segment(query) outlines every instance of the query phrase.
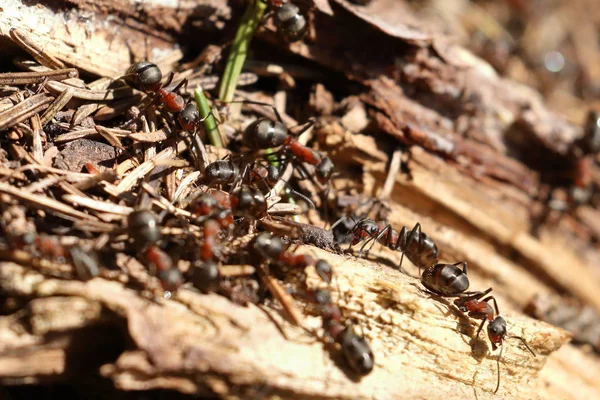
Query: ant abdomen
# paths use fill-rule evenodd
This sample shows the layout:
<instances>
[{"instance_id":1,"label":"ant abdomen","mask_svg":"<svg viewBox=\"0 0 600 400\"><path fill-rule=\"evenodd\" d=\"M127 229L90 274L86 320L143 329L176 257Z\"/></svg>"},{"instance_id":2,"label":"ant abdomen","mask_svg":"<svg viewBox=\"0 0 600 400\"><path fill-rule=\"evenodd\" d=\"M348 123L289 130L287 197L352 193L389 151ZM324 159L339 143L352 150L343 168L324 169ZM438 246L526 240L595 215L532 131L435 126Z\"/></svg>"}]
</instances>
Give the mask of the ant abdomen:
<instances>
[{"instance_id":1,"label":"ant abdomen","mask_svg":"<svg viewBox=\"0 0 600 400\"><path fill-rule=\"evenodd\" d=\"M421 282L427 289L436 294L443 296L457 296L465 292L469 287L469 280L467 274L467 262L461 262L454 264L446 264L442 263L436 264L426 269L421 276ZM463 265L463 269L459 269L459 265Z\"/></svg>"},{"instance_id":2,"label":"ant abdomen","mask_svg":"<svg viewBox=\"0 0 600 400\"><path fill-rule=\"evenodd\" d=\"M349 327L342 333L341 346L342 353L348 364L353 371L361 375L366 375L370 373L374 366L374 358L373 353L366 339L358 335L353 331L352 327Z\"/></svg>"},{"instance_id":3,"label":"ant abdomen","mask_svg":"<svg viewBox=\"0 0 600 400\"><path fill-rule=\"evenodd\" d=\"M273 18L274 23L277 28L278 32L286 42L294 42L302 39L306 34L308 30L308 24L306 18L300 13L300 9L294 4L289 2L284 4L275 11Z\"/></svg>"},{"instance_id":4,"label":"ant abdomen","mask_svg":"<svg viewBox=\"0 0 600 400\"><path fill-rule=\"evenodd\" d=\"M276 148L282 146L288 137L288 129L282 122L272 120L265 118L260 118L248 125L243 133L242 139L244 144L248 147L254 150L262 150L270 148Z\"/></svg>"},{"instance_id":5,"label":"ant abdomen","mask_svg":"<svg viewBox=\"0 0 600 400\"><path fill-rule=\"evenodd\" d=\"M128 68L124 79L128 85L138 90L146 92L151 91L157 91L161 88L162 73L156 64L146 61L142 61L132 65Z\"/></svg>"}]
</instances>

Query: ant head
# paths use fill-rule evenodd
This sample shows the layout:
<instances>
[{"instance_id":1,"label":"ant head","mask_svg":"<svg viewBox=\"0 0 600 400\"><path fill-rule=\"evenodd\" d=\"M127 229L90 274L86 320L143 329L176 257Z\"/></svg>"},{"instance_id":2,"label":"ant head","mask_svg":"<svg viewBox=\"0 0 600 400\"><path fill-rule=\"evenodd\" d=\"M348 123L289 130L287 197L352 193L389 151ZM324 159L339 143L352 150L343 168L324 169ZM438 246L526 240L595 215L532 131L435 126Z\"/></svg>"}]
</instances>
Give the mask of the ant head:
<instances>
[{"instance_id":1,"label":"ant head","mask_svg":"<svg viewBox=\"0 0 600 400\"><path fill-rule=\"evenodd\" d=\"M133 64L129 67L126 72L125 80L128 85L142 91L157 91L161 88L162 73L156 64L145 61Z\"/></svg>"},{"instance_id":2,"label":"ant head","mask_svg":"<svg viewBox=\"0 0 600 400\"><path fill-rule=\"evenodd\" d=\"M333 272L330 264L326 261L322 259L318 259L315 265L315 269L317 273L322 280L327 283L331 283Z\"/></svg>"},{"instance_id":3,"label":"ant head","mask_svg":"<svg viewBox=\"0 0 600 400\"><path fill-rule=\"evenodd\" d=\"M220 277L218 265L214 260L206 261L196 260L193 265L191 273L191 281L194 287L203 292L207 292L214 288L218 284Z\"/></svg>"},{"instance_id":4,"label":"ant head","mask_svg":"<svg viewBox=\"0 0 600 400\"><path fill-rule=\"evenodd\" d=\"M492 345L493 350L496 350L498 346L502 345L503 340L507 333L506 321L500 316L497 316L493 321L488 323L487 332L488 330L488 336L490 341Z\"/></svg>"},{"instance_id":5,"label":"ant head","mask_svg":"<svg viewBox=\"0 0 600 400\"><path fill-rule=\"evenodd\" d=\"M151 210L138 210L129 214L127 221L127 223L129 234L133 239L137 247L140 249L152 244L154 244L160 240L161 236L160 228L158 218Z\"/></svg>"},{"instance_id":6,"label":"ant head","mask_svg":"<svg viewBox=\"0 0 600 400\"><path fill-rule=\"evenodd\" d=\"M167 270L159 271L158 276L164 289L172 292L176 290L184 283L184 279L179 269L174 267Z\"/></svg>"},{"instance_id":7,"label":"ant head","mask_svg":"<svg viewBox=\"0 0 600 400\"><path fill-rule=\"evenodd\" d=\"M329 157L323 157L323 158L316 167L315 172L317 179L319 183L324 184L328 182L333 172L334 168L334 164Z\"/></svg>"},{"instance_id":8,"label":"ant head","mask_svg":"<svg viewBox=\"0 0 600 400\"><path fill-rule=\"evenodd\" d=\"M200 113L197 107L194 103L189 103L179 114L177 118L179 123L184 130L189 131L194 131L198 124L200 120Z\"/></svg>"},{"instance_id":9,"label":"ant head","mask_svg":"<svg viewBox=\"0 0 600 400\"><path fill-rule=\"evenodd\" d=\"M342 334L342 339L341 344L342 352L346 360L353 371L361 375L366 375L370 373L374 366L374 357L371 348L365 339L355 333L352 327L348 327Z\"/></svg>"},{"instance_id":10,"label":"ant head","mask_svg":"<svg viewBox=\"0 0 600 400\"><path fill-rule=\"evenodd\" d=\"M327 290L322 289L318 289L314 291L314 296L315 302L319 305L323 305L330 304L331 302L331 295L329 291Z\"/></svg>"},{"instance_id":11,"label":"ant head","mask_svg":"<svg viewBox=\"0 0 600 400\"><path fill-rule=\"evenodd\" d=\"M377 223L373 220L369 218L365 218L357 224L357 228L367 233L367 234L371 236L375 236L379 232L379 228Z\"/></svg>"},{"instance_id":12,"label":"ant head","mask_svg":"<svg viewBox=\"0 0 600 400\"><path fill-rule=\"evenodd\" d=\"M266 212L266 200L264 195L258 190L247 185L243 185L234 192L237 197L237 205L236 209L241 215L245 214L249 216L256 216L260 212Z\"/></svg>"},{"instance_id":13,"label":"ant head","mask_svg":"<svg viewBox=\"0 0 600 400\"><path fill-rule=\"evenodd\" d=\"M268 258L272 260L276 260L279 258L280 254L284 252L287 247L281 238L274 236L267 232L263 232L256 237L254 241L254 247L263 257Z\"/></svg>"},{"instance_id":14,"label":"ant head","mask_svg":"<svg viewBox=\"0 0 600 400\"><path fill-rule=\"evenodd\" d=\"M281 121L274 121L267 118L261 118L251 123L244 131L242 138L244 144L249 147L256 150L281 147L289 136L287 127Z\"/></svg>"}]
</instances>

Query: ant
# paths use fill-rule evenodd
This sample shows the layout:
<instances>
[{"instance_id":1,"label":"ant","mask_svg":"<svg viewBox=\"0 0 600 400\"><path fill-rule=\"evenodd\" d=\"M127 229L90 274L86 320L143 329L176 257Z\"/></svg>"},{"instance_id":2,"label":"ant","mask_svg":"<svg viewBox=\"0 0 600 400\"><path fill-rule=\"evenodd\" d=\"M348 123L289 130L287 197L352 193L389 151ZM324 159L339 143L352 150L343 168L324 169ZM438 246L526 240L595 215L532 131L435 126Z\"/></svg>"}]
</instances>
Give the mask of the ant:
<instances>
[{"instance_id":1,"label":"ant","mask_svg":"<svg viewBox=\"0 0 600 400\"><path fill-rule=\"evenodd\" d=\"M462 297L455 300L454 303L460 311L467 312L469 317L482 320L475 337L478 337L485 323L488 322L487 333L491 344L494 351L503 344L504 338L514 338L519 339L532 354L535 358L536 355L526 342L524 337L508 335L506 321L500 315L498 306L496 300L493 296L484 297L492 291L492 287L485 291ZM499 390L500 382L500 360L503 348L502 347L497 360L498 366L498 376L497 383L494 394ZM493 307L489 304L493 300Z\"/></svg>"},{"instance_id":2,"label":"ant","mask_svg":"<svg viewBox=\"0 0 600 400\"><path fill-rule=\"evenodd\" d=\"M264 150L272 148L281 147L284 154L287 153L292 153L292 159L297 161L297 165L304 174L310 177L309 173L301 163L305 163L315 166L315 176L317 181L322 185L326 184L333 173L334 165L330 158L323 153L306 146L297 141L293 136L298 136L310 129L316 123L312 119L304 126L298 134L292 136L283 122L281 115L275 106L265 103L249 101L245 101L245 103L260 105L273 108L277 121L274 121L268 118L260 118L250 124L243 132L242 138L243 144L253 150Z\"/></svg>"},{"instance_id":3,"label":"ant","mask_svg":"<svg viewBox=\"0 0 600 400\"><path fill-rule=\"evenodd\" d=\"M100 268L97 253L84 250L81 245L75 244L68 246L63 245L58 237L31 232L19 236L13 239L12 243L16 248L29 250L30 254L35 257L43 257L55 262L63 264L67 263L72 265L78 278L85 281L89 280L100 275Z\"/></svg>"},{"instance_id":4,"label":"ant","mask_svg":"<svg viewBox=\"0 0 600 400\"><path fill-rule=\"evenodd\" d=\"M429 267L438 262L438 248L434 241L426 233L422 232L420 223L417 223L410 232L404 225L399 233L383 221L377 222L369 218L363 218L353 227L353 239L350 245L350 248L355 245L366 239L359 252L360 255L367 244L372 241L371 248L375 242L378 242L394 251L398 251L402 252L399 268L401 271L404 256L406 253L407 258L420 269Z\"/></svg>"},{"instance_id":5,"label":"ant","mask_svg":"<svg viewBox=\"0 0 600 400\"><path fill-rule=\"evenodd\" d=\"M308 30L308 24L306 19L300 12L299 8L288 0L261 0L267 2L269 6L273 11L273 21L277 29L278 34L288 43L294 42L302 39L306 34Z\"/></svg>"},{"instance_id":6,"label":"ant","mask_svg":"<svg viewBox=\"0 0 600 400\"><path fill-rule=\"evenodd\" d=\"M127 226L130 237L132 238L137 249L142 250L148 247L148 246L156 244L161 238L161 234L159 220L155 213L149 210L138 210L130 213L127 219Z\"/></svg>"},{"instance_id":7,"label":"ant","mask_svg":"<svg viewBox=\"0 0 600 400\"><path fill-rule=\"evenodd\" d=\"M182 80L173 90L164 89L171 84L174 76L173 72L170 73L168 78L164 85L161 83L162 79L162 72L156 64L145 61L132 64L127 70L124 76L125 82L130 86L147 94L153 99L151 103L160 102L165 108L169 112L177 113L177 120L183 129L190 132L195 132L201 120L200 113L197 107L193 102L186 105L182 96L176 93L181 87L187 84L187 79Z\"/></svg>"},{"instance_id":8,"label":"ant","mask_svg":"<svg viewBox=\"0 0 600 400\"><path fill-rule=\"evenodd\" d=\"M148 269L154 273L160 281L162 286L165 291L174 292L184 283L184 279L180 270L178 269L170 255L165 252L155 245L151 245L145 250L143 254L148 263Z\"/></svg>"},{"instance_id":9,"label":"ant","mask_svg":"<svg viewBox=\"0 0 600 400\"><path fill-rule=\"evenodd\" d=\"M251 242L251 249L263 259L270 261L276 264L283 265L294 268L303 268L313 264L314 260L311 256L300 254L301 255L290 254L288 250L291 244L286 242L281 238L266 232L263 232L256 236Z\"/></svg>"},{"instance_id":10,"label":"ant","mask_svg":"<svg viewBox=\"0 0 600 400\"><path fill-rule=\"evenodd\" d=\"M193 286L204 293L211 291L217 288L221 278L218 265L215 261L211 260L206 261L196 260L192 265L190 273L190 280Z\"/></svg>"},{"instance_id":11,"label":"ant","mask_svg":"<svg viewBox=\"0 0 600 400\"><path fill-rule=\"evenodd\" d=\"M231 210L231 196L225 192L219 191L213 191L204 193L192 201L189 208L193 215L201 222L209 218L217 220L223 229L228 229L233 223L233 216Z\"/></svg>"},{"instance_id":12,"label":"ant","mask_svg":"<svg viewBox=\"0 0 600 400\"><path fill-rule=\"evenodd\" d=\"M124 77L126 83L130 86L136 89L145 92L156 99L153 101L158 101L163 104L168 111L173 112L179 112L185 109L185 103L182 97L175 92L187 82L185 80L181 82L171 91L164 89L173 81L174 73L170 74L165 84L161 84L162 78L162 72L156 64L145 61L133 64L128 68Z\"/></svg>"},{"instance_id":13,"label":"ant","mask_svg":"<svg viewBox=\"0 0 600 400\"><path fill-rule=\"evenodd\" d=\"M338 306L333 303L329 291L321 289L315 290L307 290L305 296L307 300L317 305L320 311L322 320L322 324L326 337L326 342L331 343L338 343L342 354L348 365L352 371L362 376L369 374L372 370L374 366L374 358L373 353L368 343L365 338L355 333L352 325L345 326L342 322L342 313Z\"/></svg>"}]
</instances>

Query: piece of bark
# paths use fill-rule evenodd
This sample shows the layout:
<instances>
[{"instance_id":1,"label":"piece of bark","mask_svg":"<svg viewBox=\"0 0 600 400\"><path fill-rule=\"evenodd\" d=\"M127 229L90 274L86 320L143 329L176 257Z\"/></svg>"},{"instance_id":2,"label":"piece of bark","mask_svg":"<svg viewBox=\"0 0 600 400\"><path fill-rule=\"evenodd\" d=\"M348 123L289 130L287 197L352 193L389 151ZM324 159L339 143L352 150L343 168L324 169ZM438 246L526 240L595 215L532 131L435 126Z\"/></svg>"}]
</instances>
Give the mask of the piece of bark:
<instances>
[{"instance_id":1,"label":"piece of bark","mask_svg":"<svg viewBox=\"0 0 600 400\"><path fill-rule=\"evenodd\" d=\"M6 55L16 53L16 49L9 37L9 30L14 27L18 27L43 49L56 58L83 71L102 76L116 78L124 74L124 67L138 60L150 60L157 63L165 74L172 69L172 64L182 58L182 52L176 45L178 37L186 26L201 30L211 30L215 32L223 28L224 21L230 18L230 9L225 0L169 1L146 3L134 1L118 1L106 0L101 2L71 1L55 1L45 6L38 5L26 6L19 0L7 0L3 2L0 14L0 46Z\"/></svg>"},{"instance_id":2,"label":"piece of bark","mask_svg":"<svg viewBox=\"0 0 600 400\"><path fill-rule=\"evenodd\" d=\"M533 357L515 340L506 340L501 365L501 386L497 397L491 394L496 384L496 354L492 354L485 338L472 339L477 325L445 302L432 298L421 289L417 280L384 266L346 256L337 256L311 247L310 252L329 261L335 269L335 279L341 290L339 300L346 318L352 319L370 340L377 365L372 373L361 380L354 379L335 365L344 365L338 354L325 351L324 345L306 332L285 322L274 309L261 310L254 306L244 307L233 305L227 299L213 294L203 295L182 288L172 300L150 300L117 282L96 279L86 282L45 279L34 271L9 263L1 264L0 283L9 296L37 297L36 302L59 305L56 296L66 296L82 306L61 308L66 323L44 324L49 335L54 325L59 332L68 327L75 328L73 314L80 315L82 323L97 324L98 312L81 313L81 309L93 310L97 303L110 315L115 326L126 324L132 346L115 360L100 367L101 374L114 380L117 387L130 390L157 388L170 388L186 393L206 394L208 390L232 398L245 398L258 392L267 397L298 398L468 398L475 392L480 398L532 397L545 383L537 378L548 356L568 341L568 333L543 323L508 313L509 333L524 336L538 357ZM6 322L0 334L0 364L6 365L0 379L5 382L28 378L22 374L22 363L11 369L12 355L25 351L45 353L44 338L10 329ZM31 379L47 378L53 364L59 372L54 378L59 379L70 374L60 357L50 358L37 375L33 368ZM40 319L37 309L47 316L49 310L37 303L22 320ZM600 395L600 388L582 379L572 381L571 386L583 385L582 389ZM316 317L305 316L304 325L315 330L321 323ZM67 347L63 348L63 357L72 356ZM278 321L286 337L282 335L272 318ZM558 365L547 379L560 372ZM310 276L313 283L318 281L313 271Z\"/></svg>"}]
</instances>

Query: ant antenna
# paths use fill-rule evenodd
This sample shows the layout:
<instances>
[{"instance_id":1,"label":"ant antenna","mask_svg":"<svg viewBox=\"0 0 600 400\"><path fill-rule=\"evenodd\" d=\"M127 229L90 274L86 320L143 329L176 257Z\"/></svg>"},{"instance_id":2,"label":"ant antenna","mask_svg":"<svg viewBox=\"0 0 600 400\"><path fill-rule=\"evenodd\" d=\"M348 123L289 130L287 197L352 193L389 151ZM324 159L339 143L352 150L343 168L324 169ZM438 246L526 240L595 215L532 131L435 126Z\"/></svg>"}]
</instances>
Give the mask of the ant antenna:
<instances>
[{"instance_id":1,"label":"ant antenna","mask_svg":"<svg viewBox=\"0 0 600 400\"><path fill-rule=\"evenodd\" d=\"M500 361L503 351L503 346L502 346L499 354L496 360L497 362L497 384L495 389L493 392L495 395L498 391L500 386Z\"/></svg>"},{"instance_id":2,"label":"ant antenna","mask_svg":"<svg viewBox=\"0 0 600 400\"><path fill-rule=\"evenodd\" d=\"M519 339L524 345L531 354L535 357L536 357L536 353L532 350L523 337L520 336L506 335L507 338L515 339Z\"/></svg>"}]
</instances>

